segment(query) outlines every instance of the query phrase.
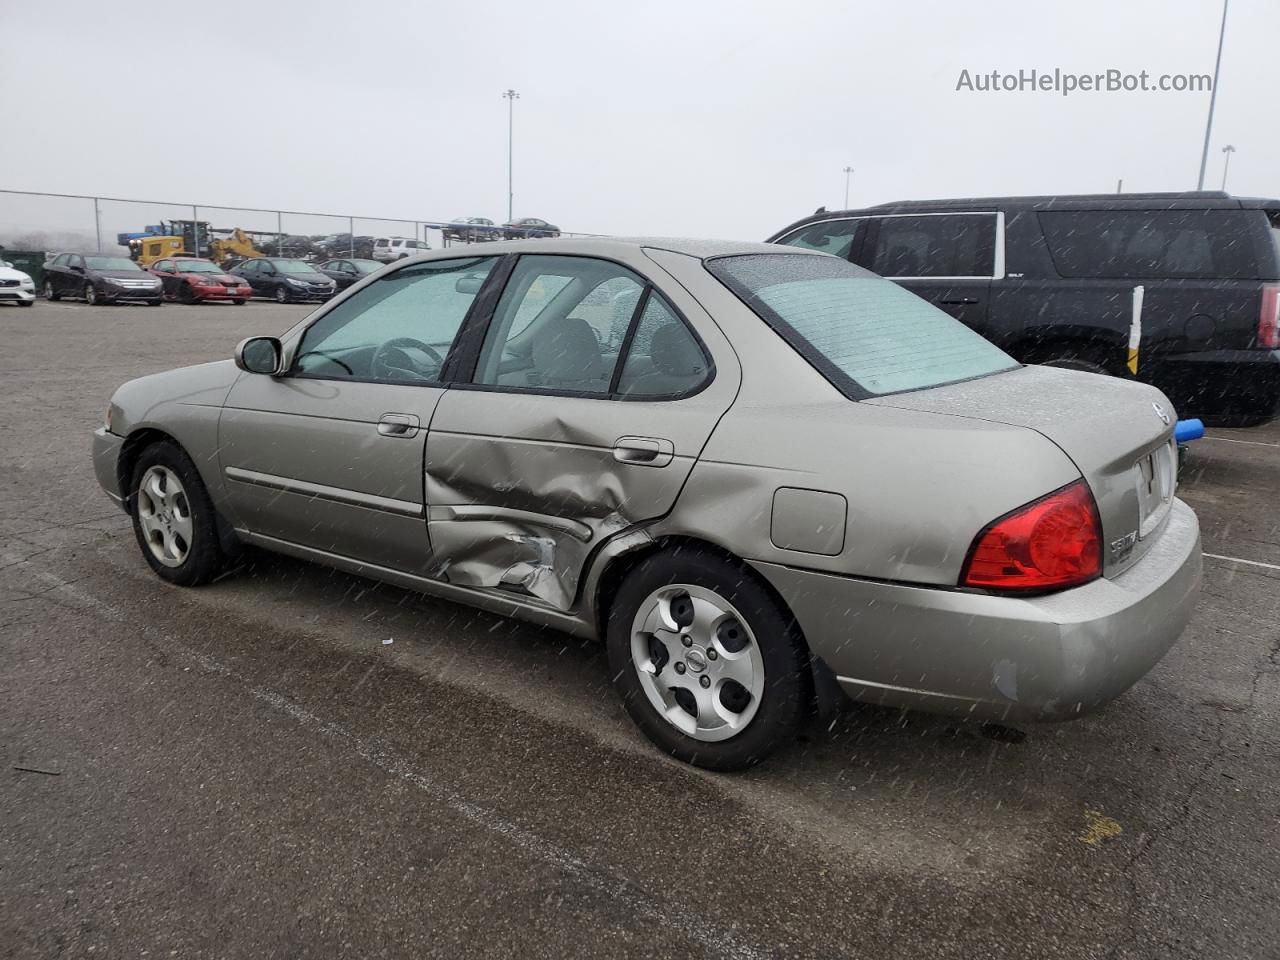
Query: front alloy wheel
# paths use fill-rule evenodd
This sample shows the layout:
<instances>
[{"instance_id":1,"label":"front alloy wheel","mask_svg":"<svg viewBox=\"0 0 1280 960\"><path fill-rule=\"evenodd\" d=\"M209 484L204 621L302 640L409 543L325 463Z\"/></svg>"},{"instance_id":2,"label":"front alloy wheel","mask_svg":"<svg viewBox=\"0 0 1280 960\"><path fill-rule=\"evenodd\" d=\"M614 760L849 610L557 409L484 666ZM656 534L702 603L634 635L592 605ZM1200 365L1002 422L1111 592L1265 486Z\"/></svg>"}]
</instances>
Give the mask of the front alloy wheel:
<instances>
[{"instance_id":1,"label":"front alloy wheel","mask_svg":"<svg viewBox=\"0 0 1280 960\"><path fill-rule=\"evenodd\" d=\"M60 299L60 294L57 293L52 282L47 280L44 285L44 296L47 301L54 301Z\"/></svg>"},{"instance_id":2,"label":"front alloy wheel","mask_svg":"<svg viewBox=\"0 0 1280 960\"><path fill-rule=\"evenodd\" d=\"M147 547L158 562L169 568L180 567L185 561L193 543L194 529L191 509L186 491L176 473L164 465L157 464L148 468L142 477L137 494L137 517Z\"/></svg>"},{"instance_id":3,"label":"front alloy wheel","mask_svg":"<svg viewBox=\"0 0 1280 960\"><path fill-rule=\"evenodd\" d=\"M276 287L274 295L274 298L277 303L284 304L288 302L289 296L287 289L282 285Z\"/></svg>"},{"instance_id":4,"label":"front alloy wheel","mask_svg":"<svg viewBox=\"0 0 1280 960\"><path fill-rule=\"evenodd\" d=\"M84 299L87 305L96 305L99 301L99 296L95 286L91 283L85 285L84 294Z\"/></svg>"}]
</instances>

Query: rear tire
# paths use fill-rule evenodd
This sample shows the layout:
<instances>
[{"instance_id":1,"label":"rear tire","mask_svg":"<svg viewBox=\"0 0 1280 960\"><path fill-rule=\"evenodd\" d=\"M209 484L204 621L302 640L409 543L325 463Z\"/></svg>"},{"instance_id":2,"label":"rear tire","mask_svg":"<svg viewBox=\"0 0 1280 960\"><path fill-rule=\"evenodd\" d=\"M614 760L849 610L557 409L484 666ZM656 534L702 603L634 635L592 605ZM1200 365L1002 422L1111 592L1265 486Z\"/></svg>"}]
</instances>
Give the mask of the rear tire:
<instances>
[{"instance_id":1,"label":"rear tire","mask_svg":"<svg viewBox=\"0 0 1280 960\"><path fill-rule=\"evenodd\" d=\"M183 450L171 442L161 440L146 447L135 462L130 482L128 504L136 538L145 559L156 574L166 581L182 586L193 586L209 582L221 572L225 559L219 543L216 512L195 466Z\"/></svg>"},{"instance_id":2,"label":"rear tire","mask_svg":"<svg viewBox=\"0 0 1280 960\"><path fill-rule=\"evenodd\" d=\"M661 751L696 766L725 771L748 768L796 736L813 699L809 652L793 617L749 570L710 550L693 547L655 553L644 558L625 576L609 609L605 635L613 682L632 720Z\"/></svg>"}]
</instances>

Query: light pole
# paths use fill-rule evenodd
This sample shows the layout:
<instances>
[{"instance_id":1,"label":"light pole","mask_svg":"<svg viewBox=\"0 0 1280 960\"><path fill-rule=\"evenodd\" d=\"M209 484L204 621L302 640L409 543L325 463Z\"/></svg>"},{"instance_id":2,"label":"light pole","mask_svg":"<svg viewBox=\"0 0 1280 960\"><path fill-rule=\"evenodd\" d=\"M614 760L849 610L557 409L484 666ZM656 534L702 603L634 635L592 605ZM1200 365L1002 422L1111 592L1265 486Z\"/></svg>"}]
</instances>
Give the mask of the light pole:
<instances>
[{"instance_id":1,"label":"light pole","mask_svg":"<svg viewBox=\"0 0 1280 960\"><path fill-rule=\"evenodd\" d=\"M844 209L849 209L849 192L851 175L855 172L853 166L846 166L843 170L846 178L845 189L845 198Z\"/></svg>"},{"instance_id":2,"label":"light pole","mask_svg":"<svg viewBox=\"0 0 1280 960\"><path fill-rule=\"evenodd\" d=\"M1233 145L1228 144L1221 149L1225 155L1222 182L1222 189L1225 193L1231 153L1232 155L1236 150Z\"/></svg>"},{"instance_id":3,"label":"light pole","mask_svg":"<svg viewBox=\"0 0 1280 960\"><path fill-rule=\"evenodd\" d=\"M1223 9L1219 40L1209 107L1206 124L1203 148L1198 180L1197 190L1203 190L1206 171L1208 151L1218 88L1219 75L1229 0L1223 0Z\"/></svg>"},{"instance_id":4,"label":"light pole","mask_svg":"<svg viewBox=\"0 0 1280 960\"><path fill-rule=\"evenodd\" d=\"M503 98L508 99L509 103L509 129L508 144L509 148L508 167L508 222L513 221L513 127L514 101L519 98L519 94L513 89L508 89L502 94Z\"/></svg>"}]
</instances>

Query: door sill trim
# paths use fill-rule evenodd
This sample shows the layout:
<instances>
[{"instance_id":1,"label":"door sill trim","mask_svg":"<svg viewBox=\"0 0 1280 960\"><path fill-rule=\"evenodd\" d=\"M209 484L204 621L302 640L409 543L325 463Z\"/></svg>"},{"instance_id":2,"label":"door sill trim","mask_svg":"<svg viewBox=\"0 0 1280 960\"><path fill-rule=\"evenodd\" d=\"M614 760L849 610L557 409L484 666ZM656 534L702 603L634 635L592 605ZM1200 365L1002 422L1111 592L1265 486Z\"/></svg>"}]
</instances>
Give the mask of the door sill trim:
<instances>
[{"instance_id":1,"label":"door sill trim","mask_svg":"<svg viewBox=\"0 0 1280 960\"><path fill-rule=\"evenodd\" d=\"M541 602L483 588L462 586L420 576L269 536L237 528L236 533L244 542L274 552L336 568L357 576L369 577L436 598L457 602L493 613L557 629L576 636L595 640L597 636L594 626L575 614L554 609Z\"/></svg>"}]
</instances>

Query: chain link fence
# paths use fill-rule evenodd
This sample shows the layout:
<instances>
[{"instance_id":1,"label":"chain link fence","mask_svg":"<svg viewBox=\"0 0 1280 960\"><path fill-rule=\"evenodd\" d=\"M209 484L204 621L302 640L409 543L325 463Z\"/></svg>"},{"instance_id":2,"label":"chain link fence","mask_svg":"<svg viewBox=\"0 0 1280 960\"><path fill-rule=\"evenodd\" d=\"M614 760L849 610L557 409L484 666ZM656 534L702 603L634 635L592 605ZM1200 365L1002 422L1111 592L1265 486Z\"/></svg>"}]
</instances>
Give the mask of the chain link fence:
<instances>
[{"instance_id":1,"label":"chain link fence","mask_svg":"<svg viewBox=\"0 0 1280 960\"><path fill-rule=\"evenodd\" d=\"M313 259L344 256L371 257L374 240L385 237L417 240L433 248L502 238L501 227L452 226L448 218L389 218L193 203L185 203L0 189L0 247L13 251L133 253L147 236L182 236L186 253L247 257L269 255ZM589 236L565 231L563 236Z\"/></svg>"}]
</instances>

